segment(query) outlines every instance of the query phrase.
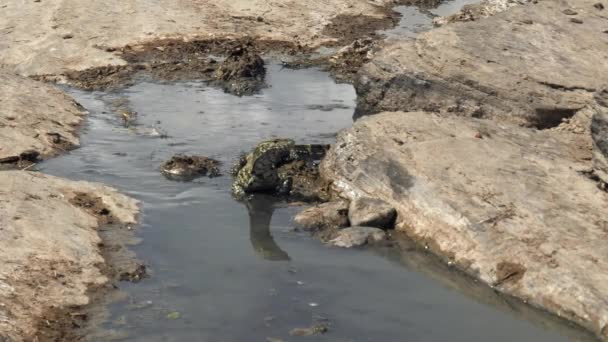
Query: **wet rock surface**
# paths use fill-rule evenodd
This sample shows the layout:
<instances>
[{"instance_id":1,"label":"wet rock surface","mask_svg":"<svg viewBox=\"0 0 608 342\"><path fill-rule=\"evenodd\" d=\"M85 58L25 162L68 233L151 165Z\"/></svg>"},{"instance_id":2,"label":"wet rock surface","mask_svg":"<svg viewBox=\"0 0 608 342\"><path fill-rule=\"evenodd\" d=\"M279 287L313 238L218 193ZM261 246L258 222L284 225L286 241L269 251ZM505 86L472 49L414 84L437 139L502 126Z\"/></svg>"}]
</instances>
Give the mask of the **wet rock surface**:
<instances>
[{"instance_id":1,"label":"wet rock surface","mask_svg":"<svg viewBox=\"0 0 608 342\"><path fill-rule=\"evenodd\" d=\"M219 161L203 156L177 154L160 166L160 170L163 175L170 180L185 181L189 181L201 177L208 177L210 178L220 176Z\"/></svg>"},{"instance_id":2,"label":"wet rock surface","mask_svg":"<svg viewBox=\"0 0 608 342\"><path fill-rule=\"evenodd\" d=\"M373 244L386 239L386 233L382 230L377 228L371 227L354 226L339 230L336 234L337 235L326 243L332 246L346 248L359 247L368 244Z\"/></svg>"},{"instance_id":3,"label":"wet rock surface","mask_svg":"<svg viewBox=\"0 0 608 342\"><path fill-rule=\"evenodd\" d=\"M541 131L484 120L453 117L449 118L422 112L380 114L360 119L353 127L340 133L336 143L321 164L321 173L325 178L333 180L333 188L343 196L380 198L396 208L399 216L396 227L461 269L500 291L523 299L533 305L579 323L600 335L608 322L608 283L605 239L608 233L606 220L608 197L594 182L579 172L590 168L591 149L578 147L580 135L566 131L549 130Z\"/></svg>"},{"instance_id":4,"label":"wet rock surface","mask_svg":"<svg viewBox=\"0 0 608 342\"><path fill-rule=\"evenodd\" d=\"M605 47L608 42L601 11L593 6L597 1L581 0L574 6L565 2L545 1L517 6L488 18L470 22L444 26L419 35L416 40L395 42L382 49L360 72L356 85L358 96L358 115L397 110L412 111L421 110L445 114L493 119L543 129L554 127L591 103L594 91L602 87L605 81L596 75L608 73L608 66L605 62ZM563 11L574 7L584 24L574 24Z\"/></svg>"},{"instance_id":5,"label":"wet rock surface","mask_svg":"<svg viewBox=\"0 0 608 342\"><path fill-rule=\"evenodd\" d=\"M0 167L7 167L24 168L40 159L59 154L78 146L79 142L76 132L84 116L84 110L74 100L57 88L28 79L0 71L0 163Z\"/></svg>"},{"instance_id":6,"label":"wet rock surface","mask_svg":"<svg viewBox=\"0 0 608 342\"><path fill-rule=\"evenodd\" d=\"M137 202L105 186L93 183L68 181L38 173L19 171L1 171L0 176L0 252L0 303L0 340L15 341L44 341L77 339L71 333L75 325L81 325L86 318L86 311L82 307L90 303L97 290L109 282L113 276L119 273L131 274L135 264L123 264L127 268L106 264L104 247L119 251L125 247L102 239L97 231L101 225L108 223L107 217L112 217L117 230L120 226L135 224L138 211Z\"/></svg>"},{"instance_id":7,"label":"wet rock surface","mask_svg":"<svg viewBox=\"0 0 608 342\"><path fill-rule=\"evenodd\" d=\"M355 199L350 203L348 214L350 223L354 226L364 226L385 229L393 229L397 214L395 208L386 202L375 198L362 197Z\"/></svg>"},{"instance_id":8,"label":"wet rock surface","mask_svg":"<svg viewBox=\"0 0 608 342\"><path fill-rule=\"evenodd\" d=\"M296 145L292 139L272 139L260 143L249 153L243 156L233 172L234 176L232 191L238 198L253 193L268 193L283 196L299 197L305 199L312 199L323 196L323 190L324 184L321 180L318 173L318 163L328 149L328 145Z\"/></svg>"},{"instance_id":9,"label":"wet rock surface","mask_svg":"<svg viewBox=\"0 0 608 342\"><path fill-rule=\"evenodd\" d=\"M349 226L348 203L343 201L333 201L330 202L319 204L304 210L295 216L294 220L294 224L296 228L312 232L322 230L343 228Z\"/></svg>"},{"instance_id":10,"label":"wet rock surface","mask_svg":"<svg viewBox=\"0 0 608 342\"><path fill-rule=\"evenodd\" d=\"M247 43L243 45L236 47L221 64L214 74L215 83L221 86L226 92L240 96L245 95L251 95L257 92L266 86L265 81L265 77L266 71L263 60L260 55L255 52L252 43Z\"/></svg>"}]
</instances>

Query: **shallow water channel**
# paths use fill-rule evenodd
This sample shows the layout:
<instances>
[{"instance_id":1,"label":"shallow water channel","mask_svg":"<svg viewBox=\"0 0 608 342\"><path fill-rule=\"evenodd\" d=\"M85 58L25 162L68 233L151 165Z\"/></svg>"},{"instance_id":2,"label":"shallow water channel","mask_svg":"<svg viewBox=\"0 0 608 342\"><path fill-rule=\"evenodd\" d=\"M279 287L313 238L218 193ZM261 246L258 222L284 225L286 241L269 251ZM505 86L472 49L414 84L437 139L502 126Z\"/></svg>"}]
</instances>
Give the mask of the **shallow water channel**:
<instances>
[{"instance_id":1,"label":"shallow water channel","mask_svg":"<svg viewBox=\"0 0 608 342\"><path fill-rule=\"evenodd\" d=\"M300 208L291 207L260 197L248 206L233 200L229 192L231 181L228 170L239 153L270 137L290 137L301 143L332 142L337 131L351 125L355 102L353 86L335 84L326 73L314 69L289 70L270 64L268 72L269 87L253 97L235 97L197 82L171 84L141 83L117 92L68 91L90 112L82 131L81 148L41 164L41 171L71 179L102 182L140 200L143 206L142 224L137 231L143 242L133 249L149 267L151 276L137 284L121 283L119 287L129 295L111 307L111 316L94 340L155 341L265 341L269 338L286 341L561 341L587 339L586 335L552 318L496 295L490 290L448 269L423 252L380 249L350 250L326 247L306 234L292 231L291 220ZM159 164L178 152L205 155L222 161L223 177L185 183L166 180L158 171ZM316 322L330 323L328 333L309 337L290 337L290 329L307 327ZM126 129L113 106L118 100L137 113L136 124Z\"/></svg>"},{"instance_id":2,"label":"shallow water channel","mask_svg":"<svg viewBox=\"0 0 608 342\"><path fill-rule=\"evenodd\" d=\"M497 307L482 302L501 302L500 298L491 294L470 295L480 287L444 270L427 256L412 251L410 255L380 250L346 250L327 247L305 234L292 231L290 221L299 208L275 204L263 197L246 206L233 200L229 194L230 176L185 183L166 180L158 171L159 164L177 152L202 154L222 160L224 173L240 152L271 136L293 137L299 142L332 142L334 132L351 125L355 94L351 85L336 85L326 73L312 69L295 71L269 66L269 88L259 95L239 98L195 82L172 84L141 83L117 93L69 91L90 113L82 133L82 147L64 156L44 162L41 171L74 179L105 182L143 202L143 223L137 232L144 241L134 249L150 268L152 276L137 284L122 283L121 287L130 296L112 307L111 321L104 327L117 333L108 335L129 341L264 341L269 337L293 340L305 337L289 337L289 330L327 319L331 326L328 333L306 339L333 341L467 341L478 340L507 341L518 340L551 341L568 340L561 334L574 334L568 328L534 313L530 314L535 323L527 321L505 305ZM119 99L126 99L129 106L138 113L136 125L126 129L111 105Z\"/></svg>"}]
</instances>

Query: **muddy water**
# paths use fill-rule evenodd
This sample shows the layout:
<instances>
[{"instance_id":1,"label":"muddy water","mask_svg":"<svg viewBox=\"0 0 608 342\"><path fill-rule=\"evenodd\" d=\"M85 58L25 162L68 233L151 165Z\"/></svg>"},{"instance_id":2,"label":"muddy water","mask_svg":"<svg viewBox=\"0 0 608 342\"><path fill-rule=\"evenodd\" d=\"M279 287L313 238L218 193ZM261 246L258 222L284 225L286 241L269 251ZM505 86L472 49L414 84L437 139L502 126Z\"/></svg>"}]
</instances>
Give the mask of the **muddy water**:
<instances>
[{"instance_id":1,"label":"muddy water","mask_svg":"<svg viewBox=\"0 0 608 342\"><path fill-rule=\"evenodd\" d=\"M352 86L335 84L325 73L314 70L283 70L277 65L269 69L270 87L257 96L237 98L199 83L162 84L142 83L117 93L70 91L90 113L83 131L81 149L42 164L45 172L70 178L102 182L116 187L143 202L143 224L138 232L144 241L135 250L150 267L151 277L138 284L120 284L129 298L112 306L110 320L94 339L136 341L265 341L269 337L290 341L303 338L289 336L290 330L321 322L331 324L329 333L306 340L333 341L510 341L514 340L557 341L583 336L552 319L508 302L444 268L419 252L399 253L389 250L347 250L325 247L305 234L292 232L291 219L298 209L260 197L247 206L234 201L229 194L230 176L198 180L192 183L173 182L163 178L158 171L159 163L178 152L202 154L222 160L225 172L240 151L248 149L262 139L273 136L293 137L300 142L332 142L334 132L350 125L355 96ZM126 129L112 107L120 100L138 114L136 124Z\"/></svg>"}]
</instances>

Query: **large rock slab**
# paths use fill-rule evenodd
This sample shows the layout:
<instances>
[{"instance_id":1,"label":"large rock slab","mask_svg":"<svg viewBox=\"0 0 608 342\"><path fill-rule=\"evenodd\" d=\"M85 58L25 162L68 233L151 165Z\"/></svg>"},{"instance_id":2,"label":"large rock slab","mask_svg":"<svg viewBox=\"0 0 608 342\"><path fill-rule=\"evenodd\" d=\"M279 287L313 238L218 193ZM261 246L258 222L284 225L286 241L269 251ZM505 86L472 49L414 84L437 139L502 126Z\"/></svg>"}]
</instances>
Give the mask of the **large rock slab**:
<instances>
[{"instance_id":1,"label":"large rock slab","mask_svg":"<svg viewBox=\"0 0 608 342\"><path fill-rule=\"evenodd\" d=\"M398 209L397 229L405 232L469 274L500 291L520 298L534 305L579 323L598 334L606 334L608 319L608 207L608 194L598 189L596 182L583 174L591 167L591 149L578 146L582 135L560 130L536 130L479 119L440 116L421 112L379 114L360 119L353 127L342 131L321 165L322 176L333 181L333 188L346 198L372 197L381 199Z\"/></svg>"},{"instance_id":2,"label":"large rock slab","mask_svg":"<svg viewBox=\"0 0 608 342\"><path fill-rule=\"evenodd\" d=\"M505 11L477 21L447 25L422 34L416 40L400 41L388 44L361 71L356 85L358 96L358 115L398 110L409 111L421 110L458 115L489 118L540 128L553 127L589 104L594 91L606 84L605 78L597 76L608 74L608 35L606 31L605 10L600 10L596 0L581 0L576 2L554 1L542 1L513 7Z\"/></svg>"},{"instance_id":3,"label":"large rock slab","mask_svg":"<svg viewBox=\"0 0 608 342\"><path fill-rule=\"evenodd\" d=\"M78 146L79 142L76 131L84 116L84 111L73 99L57 88L35 81L7 73L3 73L0 69L0 160L8 160L19 157L24 152L34 150L44 157L52 156Z\"/></svg>"},{"instance_id":4,"label":"large rock slab","mask_svg":"<svg viewBox=\"0 0 608 342\"><path fill-rule=\"evenodd\" d=\"M109 282L105 272L109 266L105 264L100 248L102 241L97 230L102 223L110 221L115 224L135 224L138 211L137 202L105 186L93 183L69 181L41 174L22 171L1 171L0 177L0 266L0 341L33 341L64 340L65 335L49 335L38 328L45 327L51 329L57 328L54 313L89 304L92 293L87 291Z\"/></svg>"},{"instance_id":5,"label":"large rock slab","mask_svg":"<svg viewBox=\"0 0 608 342\"><path fill-rule=\"evenodd\" d=\"M3 1L0 23L0 64L5 64L16 73L24 75L60 75L67 72L111 65L116 67L127 63L116 50L127 45L134 47L140 44L165 39L188 41L199 39L237 39L247 36L266 41L290 42L294 45L315 46L338 41L349 35L356 37L361 32L369 33L392 24L394 20L385 7L392 4L393 0L337 0L333 1L311 0L307 1L285 0L269 2L265 0L205 0L185 1L163 0L156 1L136 0L113 0L86 3L76 0L47 0L43 2L14 0Z\"/></svg>"}]
</instances>

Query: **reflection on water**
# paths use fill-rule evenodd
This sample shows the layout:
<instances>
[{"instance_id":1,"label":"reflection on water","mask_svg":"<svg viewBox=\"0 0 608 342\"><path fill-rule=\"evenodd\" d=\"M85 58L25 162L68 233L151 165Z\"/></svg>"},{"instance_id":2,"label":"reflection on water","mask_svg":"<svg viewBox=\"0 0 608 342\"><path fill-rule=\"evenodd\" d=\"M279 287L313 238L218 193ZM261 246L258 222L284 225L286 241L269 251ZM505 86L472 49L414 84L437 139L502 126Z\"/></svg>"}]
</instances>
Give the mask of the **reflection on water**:
<instances>
[{"instance_id":1,"label":"reflection on water","mask_svg":"<svg viewBox=\"0 0 608 342\"><path fill-rule=\"evenodd\" d=\"M284 261L290 259L287 253L280 248L274 240L270 230L270 225L275 208L276 202L271 196L255 196L246 200L246 206L249 214L250 234L250 241L255 252L264 259L274 261Z\"/></svg>"}]
</instances>

